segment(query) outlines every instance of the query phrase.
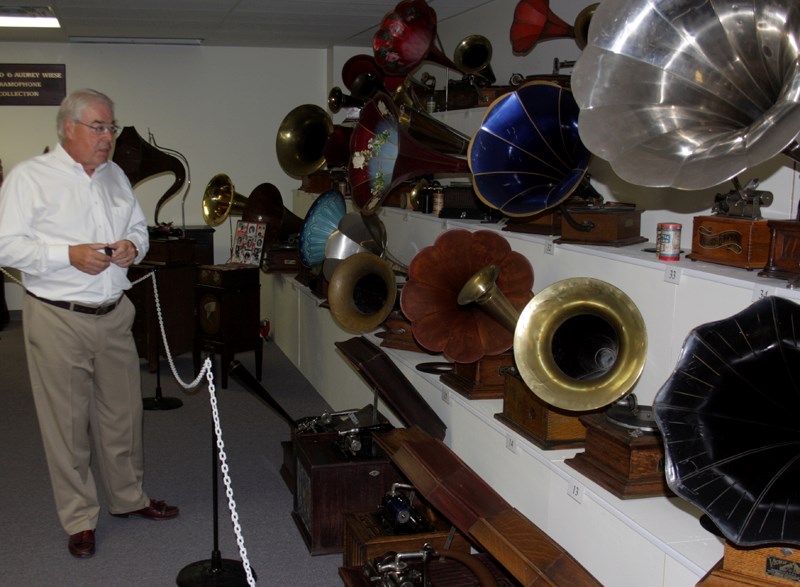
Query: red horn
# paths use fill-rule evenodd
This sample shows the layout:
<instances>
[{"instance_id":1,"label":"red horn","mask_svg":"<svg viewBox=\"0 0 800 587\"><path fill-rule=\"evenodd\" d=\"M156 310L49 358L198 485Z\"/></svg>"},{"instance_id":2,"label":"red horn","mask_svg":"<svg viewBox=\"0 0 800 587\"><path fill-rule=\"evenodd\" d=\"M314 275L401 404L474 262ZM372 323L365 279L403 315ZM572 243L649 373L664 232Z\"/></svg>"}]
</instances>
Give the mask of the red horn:
<instances>
[{"instance_id":1,"label":"red horn","mask_svg":"<svg viewBox=\"0 0 800 587\"><path fill-rule=\"evenodd\" d=\"M404 75L412 71L425 59L455 70L461 71L457 65L435 46L437 18L434 10L423 0L403 0L396 5L395 9L385 15L380 28L373 38L373 48L376 61L387 75Z\"/></svg>"},{"instance_id":2,"label":"red horn","mask_svg":"<svg viewBox=\"0 0 800 587\"><path fill-rule=\"evenodd\" d=\"M515 8L513 21L510 31L511 44L514 53L527 53L540 41L548 39L563 38L575 38L574 27L565 22L551 11L549 7L549 0L521 0Z\"/></svg>"},{"instance_id":3,"label":"red horn","mask_svg":"<svg viewBox=\"0 0 800 587\"><path fill-rule=\"evenodd\" d=\"M399 123L397 109L391 98L384 93L380 93L362 108L358 123L352 133L350 144L351 155L348 172L353 202L364 215L374 213L391 190L402 182L425 175L439 173L469 174L468 160L447 155L427 146L410 135Z\"/></svg>"}]
</instances>

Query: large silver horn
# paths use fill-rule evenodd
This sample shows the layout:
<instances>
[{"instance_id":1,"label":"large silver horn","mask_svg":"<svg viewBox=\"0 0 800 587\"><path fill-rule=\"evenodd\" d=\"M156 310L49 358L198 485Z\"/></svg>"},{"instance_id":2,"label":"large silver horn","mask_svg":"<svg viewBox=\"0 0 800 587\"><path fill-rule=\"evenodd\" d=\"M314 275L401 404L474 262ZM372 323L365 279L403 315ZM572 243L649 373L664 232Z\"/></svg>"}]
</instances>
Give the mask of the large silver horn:
<instances>
[{"instance_id":1,"label":"large silver horn","mask_svg":"<svg viewBox=\"0 0 800 587\"><path fill-rule=\"evenodd\" d=\"M794 141L800 130L800 84L800 4L794 0L778 0L738 3L719 0L603 0L593 15L587 45L578 59L572 74L572 90L580 107L579 126L582 141L595 154L608 161L622 179L641 185L696 190L711 187L733 178L743 171L780 153L800 162L800 146Z\"/></svg>"}]
</instances>

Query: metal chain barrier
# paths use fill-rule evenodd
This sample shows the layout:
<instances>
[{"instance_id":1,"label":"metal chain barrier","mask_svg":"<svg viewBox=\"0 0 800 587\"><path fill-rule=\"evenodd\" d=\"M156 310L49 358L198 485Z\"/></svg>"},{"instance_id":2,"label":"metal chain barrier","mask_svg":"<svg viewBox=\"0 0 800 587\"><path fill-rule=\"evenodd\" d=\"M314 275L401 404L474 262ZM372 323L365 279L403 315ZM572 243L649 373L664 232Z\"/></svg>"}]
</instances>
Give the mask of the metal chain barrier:
<instances>
[{"instance_id":1,"label":"metal chain barrier","mask_svg":"<svg viewBox=\"0 0 800 587\"><path fill-rule=\"evenodd\" d=\"M207 381L219 461L221 470L232 523L244 569L246 574L248 585L255 586L255 580L250 565L236 508L224 444L213 377L211 357L207 357L197 377L190 383L185 383L178 374L167 340L157 286L156 272L152 271L132 282L132 287L152 277L154 298L156 307L161 338L171 371L175 379L183 388L187 390L197 387L205 374ZM12 280L24 288L23 284L2 267L0 270Z\"/></svg>"}]
</instances>

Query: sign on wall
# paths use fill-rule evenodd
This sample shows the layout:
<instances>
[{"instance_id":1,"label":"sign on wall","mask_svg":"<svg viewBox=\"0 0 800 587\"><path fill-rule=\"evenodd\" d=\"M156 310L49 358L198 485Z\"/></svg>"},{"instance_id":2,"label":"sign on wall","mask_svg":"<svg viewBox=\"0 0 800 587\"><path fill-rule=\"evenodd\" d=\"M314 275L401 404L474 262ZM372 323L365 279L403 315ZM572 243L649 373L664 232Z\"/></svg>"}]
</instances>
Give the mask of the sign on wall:
<instances>
[{"instance_id":1,"label":"sign on wall","mask_svg":"<svg viewBox=\"0 0 800 587\"><path fill-rule=\"evenodd\" d=\"M0 106L37 105L59 105L66 94L66 68L64 64L0 64Z\"/></svg>"}]
</instances>

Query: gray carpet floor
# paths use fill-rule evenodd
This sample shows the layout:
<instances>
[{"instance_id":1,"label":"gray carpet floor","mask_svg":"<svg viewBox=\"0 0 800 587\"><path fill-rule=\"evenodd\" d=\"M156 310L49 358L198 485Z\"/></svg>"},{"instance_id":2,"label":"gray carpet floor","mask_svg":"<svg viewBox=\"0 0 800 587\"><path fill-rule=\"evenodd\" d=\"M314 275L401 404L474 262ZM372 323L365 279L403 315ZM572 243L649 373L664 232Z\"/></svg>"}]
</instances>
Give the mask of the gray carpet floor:
<instances>
[{"instance_id":1,"label":"gray carpet floor","mask_svg":"<svg viewBox=\"0 0 800 587\"><path fill-rule=\"evenodd\" d=\"M97 530L97 552L91 559L74 559L66 549L67 538L57 519L27 375L19 316L0 332L0 499L4 536L0 558L0 584L7 586L174 586L179 573L188 565L210 559L214 548L212 489L212 418L207 385L186 391L174 378L165 359L161 365L161 394L184 401L178 410L145 410L146 489L152 498L165 500L182 508L176 520L157 522L140 519L117 519L102 511ZM215 378L224 446L247 557L261 586L341 586L337 572L342 555L311 556L291 516L292 496L278 472L284 458L280 443L289 438L289 426L259 398L230 378L227 389L221 389L219 374ZM324 412L328 405L272 342L265 343L262 385L295 419ZM219 549L224 559L241 560L220 473L219 478ZM189 383L195 378L189 354L176 357L176 367L182 380ZM155 396L157 386L156 374L149 373L142 362L143 398ZM253 352L235 357L254 375Z\"/></svg>"}]
</instances>

